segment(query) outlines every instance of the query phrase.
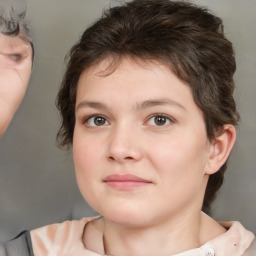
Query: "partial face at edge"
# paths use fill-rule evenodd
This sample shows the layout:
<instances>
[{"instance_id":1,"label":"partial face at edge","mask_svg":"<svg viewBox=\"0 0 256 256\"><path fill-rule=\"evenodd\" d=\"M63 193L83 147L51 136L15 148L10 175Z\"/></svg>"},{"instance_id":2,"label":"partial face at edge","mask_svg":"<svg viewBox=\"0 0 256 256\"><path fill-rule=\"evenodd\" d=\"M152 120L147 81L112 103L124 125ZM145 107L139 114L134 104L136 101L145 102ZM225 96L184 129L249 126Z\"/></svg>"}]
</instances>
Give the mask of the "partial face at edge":
<instances>
[{"instance_id":1,"label":"partial face at edge","mask_svg":"<svg viewBox=\"0 0 256 256\"><path fill-rule=\"evenodd\" d=\"M205 174L209 158L209 143L206 132L203 114L194 102L190 88L182 82L165 66L154 63L137 63L130 60L123 60L120 66L110 75L104 76L104 70L108 62L104 61L99 65L86 71L81 75L78 85L76 108L76 122L74 131L73 146L74 159L78 184L83 196L94 209L111 221L129 225L140 225L147 224L168 219L174 214L190 209L200 208L203 198L206 183Z\"/></svg>"},{"instance_id":2,"label":"partial face at edge","mask_svg":"<svg viewBox=\"0 0 256 256\"><path fill-rule=\"evenodd\" d=\"M0 136L4 133L12 119L24 96L27 86L31 72L32 62L32 49L30 43L25 41L18 37L7 36L0 33L0 117L1 115L0 124Z\"/></svg>"}]
</instances>

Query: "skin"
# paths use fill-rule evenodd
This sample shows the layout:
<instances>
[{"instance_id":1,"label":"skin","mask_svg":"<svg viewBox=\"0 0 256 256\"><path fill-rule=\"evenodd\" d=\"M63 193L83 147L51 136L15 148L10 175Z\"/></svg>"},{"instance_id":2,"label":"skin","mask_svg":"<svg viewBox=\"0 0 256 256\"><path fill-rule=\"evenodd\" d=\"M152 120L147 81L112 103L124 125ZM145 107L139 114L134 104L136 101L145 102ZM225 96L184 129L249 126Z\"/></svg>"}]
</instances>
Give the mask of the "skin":
<instances>
[{"instance_id":1,"label":"skin","mask_svg":"<svg viewBox=\"0 0 256 256\"><path fill-rule=\"evenodd\" d=\"M225 126L221 135L212 144L208 140L202 112L195 104L190 89L171 72L169 68L158 63L147 63L128 59L124 59L114 72L108 73L107 68L109 64L108 60L103 61L100 65L90 68L81 75L78 85L76 109L76 119L73 142L73 152L78 184L82 194L89 204L104 217L102 228L105 241L106 253L113 255L148 255L170 255L193 248L226 231L216 222L202 216L201 209L205 190L209 175L217 171L226 160L235 140L235 128L230 125ZM119 175L128 174L134 175L146 181L142 186L130 187L114 186L105 178L115 174ZM85 230L84 242L86 247L99 253L103 253L99 247L87 235ZM164 122L160 124L155 120L156 116Z\"/></svg>"},{"instance_id":2,"label":"skin","mask_svg":"<svg viewBox=\"0 0 256 256\"><path fill-rule=\"evenodd\" d=\"M27 87L31 72L32 62L32 49L30 43L25 41L19 37L13 37L0 34L0 117L1 115L0 124L0 136L2 136L6 130L11 121L23 98Z\"/></svg>"}]
</instances>

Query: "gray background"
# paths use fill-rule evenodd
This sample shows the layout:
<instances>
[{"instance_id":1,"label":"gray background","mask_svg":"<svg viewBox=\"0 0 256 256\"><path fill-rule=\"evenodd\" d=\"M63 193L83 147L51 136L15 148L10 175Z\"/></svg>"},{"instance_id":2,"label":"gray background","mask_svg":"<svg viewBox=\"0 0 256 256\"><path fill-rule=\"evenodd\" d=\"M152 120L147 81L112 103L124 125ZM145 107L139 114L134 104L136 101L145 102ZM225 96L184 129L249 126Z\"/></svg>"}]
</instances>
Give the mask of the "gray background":
<instances>
[{"instance_id":1,"label":"gray background","mask_svg":"<svg viewBox=\"0 0 256 256\"><path fill-rule=\"evenodd\" d=\"M24 229L31 229L51 223L62 221L68 218L78 218L94 214L81 197L76 184L72 159L72 154L57 148L55 142L55 137L59 124L59 118L55 105L55 99L64 69L64 57L69 48L76 42L85 28L101 15L102 9L109 6L110 0L27 0L27 14L29 19L36 52L34 67L27 94L8 131L0 142L0 241L6 240ZM256 131L256 100L256 78L255 74L256 60L255 55L256 29L256 0L194 0L193 2L209 7L216 14L223 18L227 37L233 42L237 58L237 71L235 77L237 87L236 96L238 106L242 119L238 132L238 139L231 157L225 183L213 208L213 215L220 220L239 220L248 228L256 233L256 200L255 183L256 179L255 162L256 141L255 137Z\"/></svg>"}]
</instances>

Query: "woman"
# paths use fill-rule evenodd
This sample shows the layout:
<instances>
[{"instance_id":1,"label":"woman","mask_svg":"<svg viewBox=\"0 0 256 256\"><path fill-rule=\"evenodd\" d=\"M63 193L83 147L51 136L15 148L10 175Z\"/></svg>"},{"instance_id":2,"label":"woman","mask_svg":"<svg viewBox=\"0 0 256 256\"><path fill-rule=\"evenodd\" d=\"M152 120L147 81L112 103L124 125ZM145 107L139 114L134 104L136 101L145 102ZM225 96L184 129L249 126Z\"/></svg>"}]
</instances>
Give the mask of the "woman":
<instances>
[{"instance_id":1,"label":"woman","mask_svg":"<svg viewBox=\"0 0 256 256\"><path fill-rule=\"evenodd\" d=\"M228 157L235 141L236 135L235 126L239 119L233 95L234 86L233 77L236 68L232 44L225 38L221 20L202 8L183 2L173 2L166 0L138 0L111 9L98 21L84 32L80 40L70 51L67 68L58 97L57 103L62 117L62 124L58 136L61 145L72 146L77 179L79 187L85 199L101 216L94 218L51 225L24 233L8 244L6 248L17 248L22 243L24 254L33 255L111 255L115 256L138 255L174 255L178 256L215 255L249 256L256 254L254 235L237 222L219 223L201 211L202 207L208 211L222 183Z\"/></svg>"}]
</instances>

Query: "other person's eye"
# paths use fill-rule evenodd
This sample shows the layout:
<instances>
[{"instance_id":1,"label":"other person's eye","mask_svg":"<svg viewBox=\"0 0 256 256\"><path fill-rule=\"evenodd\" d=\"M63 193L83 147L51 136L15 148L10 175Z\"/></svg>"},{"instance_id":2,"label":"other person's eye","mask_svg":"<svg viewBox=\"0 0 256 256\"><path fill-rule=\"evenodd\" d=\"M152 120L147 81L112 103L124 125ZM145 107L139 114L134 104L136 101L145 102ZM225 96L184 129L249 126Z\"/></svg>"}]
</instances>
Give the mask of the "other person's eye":
<instances>
[{"instance_id":1,"label":"other person's eye","mask_svg":"<svg viewBox=\"0 0 256 256\"><path fill-rule=\"evenodd\" d=\"M89 126L93 127L100 126L108 125L109 123L106 118L102 117L104 116L97 115L95 116L91 116L84 120L86 121L84 123Z\"/></svg>"},{"instance_id":2,"label":"other person's eye","mask_svg":"<svg viewBox=\"0 0 256 256\"><path fill-rule=\"evenodd\" d=\"M169 117L163 114L156 114L154 115L148 119L147 124L154 126L166 126L173 122L173 120Z\"/></svg>"},{"instance_id":3,"label":"other person's eye","mask_svg":"<svg viewBox=\"0 0 256 256\"><path fill-rule=\"evenodd\" d=\"M11 59L16 62L19 62L17 61L21 60L21 55L19 54L12 54L8 55L10 59Z\"/></svg>"}]
</instances>

